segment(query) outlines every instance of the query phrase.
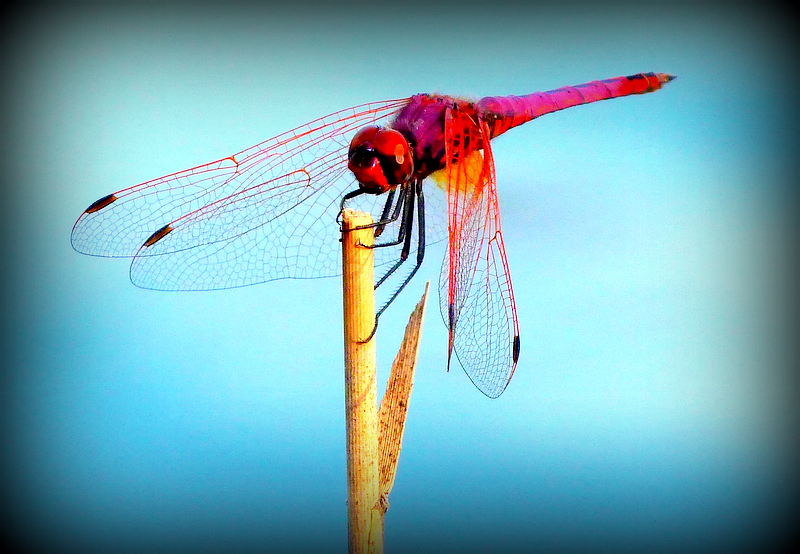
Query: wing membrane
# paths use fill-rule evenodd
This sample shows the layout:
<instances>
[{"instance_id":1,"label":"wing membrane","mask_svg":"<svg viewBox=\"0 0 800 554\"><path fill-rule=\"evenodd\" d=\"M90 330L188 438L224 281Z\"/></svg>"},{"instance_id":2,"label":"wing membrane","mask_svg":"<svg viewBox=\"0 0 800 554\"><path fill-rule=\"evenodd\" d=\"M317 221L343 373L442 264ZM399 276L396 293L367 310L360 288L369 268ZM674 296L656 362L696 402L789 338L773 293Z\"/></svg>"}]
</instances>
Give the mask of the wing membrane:
<instances>
[{"instance_id":1,"label":"wing membrane","mask_svg":"<svg viewBox=\"0 0 800 554\"><path fill-rule=\"evenodd\" d=\"M140 287L162 290L206 290L243 286L281 278L315 278L340 274L337 216L342 195L355 184L347 168L347 150L351 135L361 127L388 119L407 103L408 99L367 104L331 114L226 158L125 189L97 201L85 211L73 227L72 244L80 252L96 256L132 257L131 280ZM361 195L359 209L375 212L384 200L372 195Z\"/></svg>"},{"instance_id":2,"label":"wing membrane","mask_svg":"<svg viewBox=\"0 0 800 554\"><path fill-rule=\"evenodd\" d=\"M519 329L510 276L501 230L494 163L489 142L490 135L485 122L477 123L462 111L451 109L446 115L445 130L447 164L449 244L440 279L440 309L450 332L449 350L455 354L468 376L480 391L492 398L498 397L506 388L514 372L519 352ZM476 144L481 145L482 151L474 148Z\"/></svg>"},{"instance_id":3,"label":"wing membrane","mask_svg":"<svg viewBox=\"0 0 800 554\"><path fill-rule=\"evenodd\" d=\"M153 232L189 213L197 211L212 203L311 166L317 166L315 177L323 177L324 186L310 183L316 194L333 185L339 193L352 184L352 180L325 178L340 175L340 165L345 158L350 135L361 127L385 119L407 104L408 98L363 105L333 113L275 137L231 156L121 190L108 197L114 199L97 209L98 201L84 212L73 227L71 244L79 252L95 256L122 257L154 254L140 251L140 247ZM279 202L285 201L286 197L280 195L275 198Z\"/></svg>"}]
</instances>

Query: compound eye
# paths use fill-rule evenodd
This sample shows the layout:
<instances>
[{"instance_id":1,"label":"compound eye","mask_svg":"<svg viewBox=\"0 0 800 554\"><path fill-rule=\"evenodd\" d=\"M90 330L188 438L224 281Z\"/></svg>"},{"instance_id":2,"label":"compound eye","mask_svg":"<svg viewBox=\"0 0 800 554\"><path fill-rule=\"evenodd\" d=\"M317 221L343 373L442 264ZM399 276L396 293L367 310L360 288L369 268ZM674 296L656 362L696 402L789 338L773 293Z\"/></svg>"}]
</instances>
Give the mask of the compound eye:
<instances>
[{"instance_id":1,"label":"compound eye","mask_svg":"<svg viewBox=\"0 0 800 554\"><path fill-rule=\"evenodd\" d=\"M348 154L348 166L364 190L379 194L385 192L394 186L408 182L413 173L413 159L408 142L402 134L392 129L386 129L376 126L368 126L358 131L351 141Z\"/></svg>"},{"instance_id":2,"label":"compound eye","mask_svg":"<svg viewBox=\"0 0 800 554\"><path fill-rule=\"evenodd\" d=\"M359 168L363 168L371 166L373 162L377 157L377 151L371 143L364 143L359 146L351 147L349 154L349 164L354 167Z\"/></svg>"},{"instance_id":3,"label":"compound eye","mask_svg":"<svg viewBox=\"0 0 800 554\"><path fill-rule=\"evenodd\" d=\"M413 157L408 142L402 134L397 131L390 129L382 129L374 135L372 141L376 149L385 173L390 184L396 185L407 182L411 177L413 173Z\"/></svg>"},{"instance_id":4,"label":"compound eye","mask_svg":"<svg viewBox=\"0 0 800 554\"><path fill-rule=\"evenodd\" d=\"M369 126L358 131L351 141L348 153L348 167L356 178L362 190L379 195L392 187L388 182L380 162L380 155L374 143L375 135L382 130L376 126Z\"/></svg>"},{"instance_id":5,"label":"compound eye","mask_svg":"<svg viewBox=\"0 0 800 554\"><path fill-rule=\"evenodd\" d=\"M362 146L366 146L371 149L373 149L373 143L375 135L383 129L377 126L368 126L361 129L356 133L351 141L349 148L348 156L351 157L355 150Z\"/></svg>"}]
</instances>

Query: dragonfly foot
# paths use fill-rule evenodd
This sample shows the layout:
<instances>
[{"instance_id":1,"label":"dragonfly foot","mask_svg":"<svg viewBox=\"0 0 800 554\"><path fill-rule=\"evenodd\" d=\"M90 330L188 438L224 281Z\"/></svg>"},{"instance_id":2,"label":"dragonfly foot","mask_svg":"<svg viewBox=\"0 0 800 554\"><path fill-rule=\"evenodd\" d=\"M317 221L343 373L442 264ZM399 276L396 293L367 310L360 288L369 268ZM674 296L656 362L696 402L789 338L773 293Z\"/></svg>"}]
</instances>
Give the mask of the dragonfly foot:
<instances>
[{"instance_id":1,"label":"dragonfly foot","mask_svg":"<svg viewBox=\"0 0 800 554\"><path fill-rule=\"evenodd\" d=\"M371 341L375 335L377 330L378 324L378 316L375 317L375 322L372 330L370 334L366 339L358 341L359 344L365 344Z\"/></svg>"}]
</instances>

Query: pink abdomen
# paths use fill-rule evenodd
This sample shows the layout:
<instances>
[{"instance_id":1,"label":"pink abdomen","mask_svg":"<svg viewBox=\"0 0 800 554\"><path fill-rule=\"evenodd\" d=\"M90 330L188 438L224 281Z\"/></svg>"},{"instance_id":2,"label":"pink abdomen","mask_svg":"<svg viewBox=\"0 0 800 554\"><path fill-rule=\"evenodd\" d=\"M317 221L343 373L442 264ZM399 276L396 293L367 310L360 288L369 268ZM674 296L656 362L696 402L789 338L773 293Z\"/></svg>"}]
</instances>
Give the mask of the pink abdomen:
<instances>
[{"instance_id":1,"label":"pink abdomen","mask_svg":"<svg viewBox=\"0 0 800 554\"><path fill-rule=\"evenodd\" d=\"M509 129L527 122L542 115L578 105L634 94L642 94L659 90L664 83L673 80L673 76L662 73L643 73L630 76L620 77L565 87L545 92L538 92L522 96L510 96L488 97L481 99L476 106L490 127L492 137L496 137Z\"/></svg>"}]
</instances>

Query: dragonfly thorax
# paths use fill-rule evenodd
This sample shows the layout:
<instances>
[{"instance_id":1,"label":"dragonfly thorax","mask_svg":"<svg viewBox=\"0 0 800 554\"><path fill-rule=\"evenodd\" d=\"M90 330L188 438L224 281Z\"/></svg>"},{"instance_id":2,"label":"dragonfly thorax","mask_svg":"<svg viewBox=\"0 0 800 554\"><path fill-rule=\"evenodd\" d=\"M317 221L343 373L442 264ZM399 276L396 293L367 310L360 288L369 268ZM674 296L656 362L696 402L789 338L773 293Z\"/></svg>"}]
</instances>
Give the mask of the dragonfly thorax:
<instances>
[{"instance_id":1,"label":"dragonfly thorax","mask_svg":"<svg viewBox=\"0 0 800 554\"><path fill-rule=\"evenodd\" d=\"M351 141L348 154L348 168L353 172L362 190L375 194L381 194L398 185L408 182L412 175L414 168L414 163L411 149L408 142L402 134L397 131L376 126L368 126L358 131Z\"/></svg>"}]
</instances>

